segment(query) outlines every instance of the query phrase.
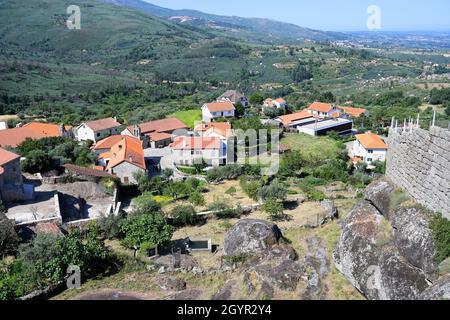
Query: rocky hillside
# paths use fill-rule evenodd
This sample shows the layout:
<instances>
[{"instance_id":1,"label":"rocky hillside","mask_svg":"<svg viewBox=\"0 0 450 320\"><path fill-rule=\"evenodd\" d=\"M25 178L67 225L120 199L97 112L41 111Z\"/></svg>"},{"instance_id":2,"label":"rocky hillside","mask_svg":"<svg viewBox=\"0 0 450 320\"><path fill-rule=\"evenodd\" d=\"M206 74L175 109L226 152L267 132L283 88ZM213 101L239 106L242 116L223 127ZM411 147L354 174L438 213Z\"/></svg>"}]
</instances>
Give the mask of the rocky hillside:
<instances>
[{"instance_id":1,"label":"rocky hillside","mask_svg":"<svg viewBox=\"0 0 450 320\"><path fill-rule=\"evenodd\" d=\"M354 207L347 218L343 223L340 241L334 255L336 266L354 286L369 299L380 300L439 299L450 299L450 276L440 274L436 256L437 249L431 223L434 214L409 201L401 201L402 197L390 182L386 180L380 180L370 185L365 191L365 199Z\"/></svg>"}]
</instances>

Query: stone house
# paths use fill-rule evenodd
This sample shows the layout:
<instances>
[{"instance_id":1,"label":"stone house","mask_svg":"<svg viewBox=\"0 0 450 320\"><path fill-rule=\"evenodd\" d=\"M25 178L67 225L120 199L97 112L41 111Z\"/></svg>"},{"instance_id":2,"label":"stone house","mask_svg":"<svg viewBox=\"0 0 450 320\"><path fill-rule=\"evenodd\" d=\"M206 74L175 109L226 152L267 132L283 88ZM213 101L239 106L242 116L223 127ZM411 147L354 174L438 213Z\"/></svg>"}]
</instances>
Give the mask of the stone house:
<instances>
[{"instance_id":1,"label":"stone house","mask_svg":"<svg viewBox=\"0 0 450 320\"><path fill-rule=\"evenodd\" d=\"M0 148L0 200L7 202L12 202L24 200L26 198L22 175L20 163L20 156L4 149Z\"/></svg>"}]
</instances>

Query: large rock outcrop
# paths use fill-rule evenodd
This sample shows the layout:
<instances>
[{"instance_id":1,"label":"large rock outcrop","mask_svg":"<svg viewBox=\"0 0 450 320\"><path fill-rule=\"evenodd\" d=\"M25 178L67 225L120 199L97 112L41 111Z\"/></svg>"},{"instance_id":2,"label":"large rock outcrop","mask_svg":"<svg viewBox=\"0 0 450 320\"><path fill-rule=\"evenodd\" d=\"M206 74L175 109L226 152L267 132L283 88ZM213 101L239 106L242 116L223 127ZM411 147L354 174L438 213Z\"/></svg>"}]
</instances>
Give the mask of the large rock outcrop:
<instances>
[{"instance_id":1,"label":"large rock outcrop","mask_svg":"<svg viewBox=\"0 0 450 320\"><path fill-rule=\"evenodd\" d=\"M320 240L316 237L308 238L308 254L304 257L298 257L296 252L289 244L281 243L282 235L278 227L272 223L260 220L241 220L229 230L224 241L224 247L225 255L232 257L243 253L247 258L240 267L243 272L243 285L233 282L228 282L216 293L215 298L236 299L243 290L247 292L247 298L252 297L257 299L270 298L278 291L293 292L300 290L299 297L303 299L320 299L326 291L321 279L329 273L329 262L326 256L326 251Z\"/></svg>"},{"instance_id":2,"label":"large rock outcrop","mask_svg":"<svg viewBox=\"0 0 450 320\"><path fill-rule=\"evenodd\" d=\"M419 206L408 204L392 206L394 186L387 180L375 181L368 187L366 193L366 200L354 206L344 223L339 243L334 253L334 257L336 266L354 286L369 299L408 300L420 298L422 293L427 291L432 283L438 279L438 267L434 259L436 251L433 235L430 225L431 213Z\"/></svg>"},{"instance_id":3,"label":"large rock outcrop","mask_svg":"<svg viewBox=\"0 0 450 320\"><path fill-rule=\"evenodd\" d=\"M256 255L267 251L274 245L278 243L282 235L280 229L274 224L267 221L261 220L244 219L235 224L228 232L225 238L224 245L224 249L225 255L231 256L241 254L247 254Z\"/></svg>"}]
</instances>

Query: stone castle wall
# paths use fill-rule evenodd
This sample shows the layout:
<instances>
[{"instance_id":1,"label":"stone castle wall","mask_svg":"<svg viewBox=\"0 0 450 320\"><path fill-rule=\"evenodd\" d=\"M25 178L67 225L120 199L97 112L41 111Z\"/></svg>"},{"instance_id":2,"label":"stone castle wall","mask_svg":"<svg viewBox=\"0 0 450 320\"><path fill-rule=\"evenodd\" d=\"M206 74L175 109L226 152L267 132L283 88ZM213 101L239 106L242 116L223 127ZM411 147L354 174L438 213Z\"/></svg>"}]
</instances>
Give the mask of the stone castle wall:
<instances>
[{"instance_id":1,"label":"stone castle wall","mask_svg":"<svg viewBox=\"0 0 450 320\"><path fill-rule=\"evenodd\" d=\"M416 201L433 211L442 213L446 218L450 219L450 131L442 128L434 127L429 130L415 128L404 131L400 128L396 129L390 129L388 140L389 149L387 159L387 175L397 186L402 188L408 192Z\"/></svg>"}]
</instances>

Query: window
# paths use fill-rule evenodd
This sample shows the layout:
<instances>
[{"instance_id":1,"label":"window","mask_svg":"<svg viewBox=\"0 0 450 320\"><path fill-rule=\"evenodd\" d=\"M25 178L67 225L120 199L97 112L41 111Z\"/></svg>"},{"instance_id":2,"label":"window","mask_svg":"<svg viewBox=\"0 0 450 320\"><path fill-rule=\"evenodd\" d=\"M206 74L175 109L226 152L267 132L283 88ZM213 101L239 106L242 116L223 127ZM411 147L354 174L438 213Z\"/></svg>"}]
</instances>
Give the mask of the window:
<instances>
[{"instance_id":1,"label":"window","mask_svg":"<svg viewBox=\"0 0 450 320\"><path fill-rule=\"evenodd\" d=\"M97 133L96 136L99 137L100 137L100 133Z\"/></svg>"},{"instance_id":2,"label":"window","mask_svg":"<svg viewBox=\"0 0 450 320\"><path fill-rule=\"evenodd\" d=\"M367 161L368 163L369 161L369 163L373 161L373 159L372 158L368 158Z\"/></svg>"},{"instance_id":3,"label":"window","mask_svg":"<svg viewBox=\"0 0 450 320\"><path fill-rule=\"evenodd\" d=\"M369 154L373 154L373 150L368 150L368 152Z\"/></svg>"}]
</instances>

